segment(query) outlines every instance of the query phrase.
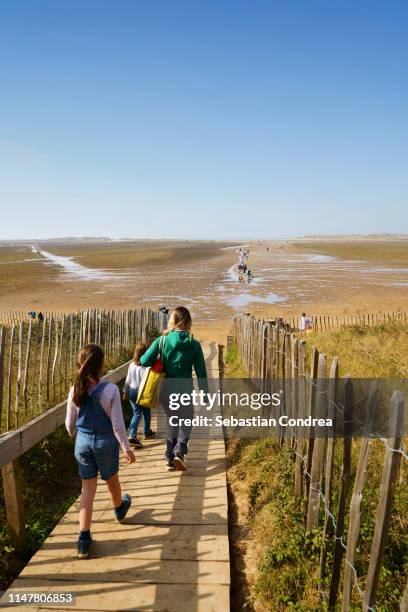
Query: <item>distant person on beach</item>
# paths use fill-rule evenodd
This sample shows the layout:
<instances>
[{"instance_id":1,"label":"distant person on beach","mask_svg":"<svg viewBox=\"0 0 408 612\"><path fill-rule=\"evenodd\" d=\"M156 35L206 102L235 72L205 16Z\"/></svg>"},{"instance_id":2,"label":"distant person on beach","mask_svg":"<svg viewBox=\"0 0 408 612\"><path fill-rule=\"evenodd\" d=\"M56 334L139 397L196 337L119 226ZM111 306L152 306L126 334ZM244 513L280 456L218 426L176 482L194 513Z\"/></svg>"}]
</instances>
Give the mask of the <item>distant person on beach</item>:
<instances>
[{"instance_id":1,"label":"distant person on beach","mask_svg":"<svg viewBox=\"0 0 408 612\"><path fill-rule=\"evenodd\" d=\"M41 311L38 313L38 317L37 317L39 321L43 321L44 320L44 316L42 312Z\"/></svg>"},{"instance_id":2,"label":"distant person on beach","mask_svg":"<svg viewBox=\"0 0 408 612\"><path fill-rule=\"evenodd\" d=\"M119 448L121 447L129 463L133 463L135 459L134 453L129 447L123 415L119 390L116 385L101 380L104 364L104 353L101 347L95 344L90 344L81 348L77 355L76 382L69 392L65 425L71 437L75 439L75 455L82 484L79 514L80 531L77 545L79 558L87 558L92 544L91 527L93 504L97 486L98 472L107 485L112 499L113 515L117 522L123 522L131 505L131 497L127 494L122 495L121 487L118 475L119 467Z\"/></svg>"},{"instance_id":3,"label":"distant person on beach","mask_svg":"<svg viewBox=\"0 0 408 612\"><path fill-rule=\"evenodd\" d=\"M143 446L137 436L138 428L142 415L144 420L144 439L152 439L156 434L150 429L151 417L151 409L137 404L137 397L140 384L146 368L140 365L140 358L145 353L149 346L147 342L138 342L136 345L133 360L129 366L124 388L123 398L125 401L129 400L132 408L133 413L129 427L128 436L128 442L138 448Z\"/></svg>"},{"instance_id":4,"label":"distant person on beach","mask_svg":"<svg viewBox=\"0 0 408 612\"><path fill-rule=\"evenodd\" d=\"M29 311L28 314L29 315L31 319L35 319L37 315L35 311Z\"/></svg>"},{"instance_id":5,"label":"distant person on beach","mask_svg":"<svg viewBox=\"0 0 408 612\"><path fill-rule=\"evenodd\" d=\"M306 321L307 317L305 312L303 312L300 318L299 323L299 331L303 332L306 328Z\"/></svg>"},{"instance_id":6,"label":"distant person on beach","mask_svg":"<svg viewBox=\"0 0 408 612\"><path fill-rule=\"evenodd\" d=\"M192 427L184 423L183 419L192 419L194 415L194 408L192 404L182 406L176 411L172 411L169 407L171 394L191 394L194 387L191 373L194 367L200 389L207 393L208 385L206 367L203 353L200 343L191 335L192 319L189 310L183 306L179 306L171 313L168 328L163 334L165 338L162 348L162 359L166 377L163 382L159 398L160 403L167 417L167 434L166 467L169 471L175 470L183 471L187 469L185 457L188 452L188 443L191 435ZM141 366L153 366L158 356L161 337L158 337L140 358ZM169 417L181 419L181 424L170 424Z\"/></svg>"},{"instance_id":7,"label":"distant person on beach","mask_svg":"<svg viewBox=\"0 0 408 612\"><path fill-rule=\"evenodd\" d=\"M313 329L313 317L311 316L307 316L305 322L305 327L306 333L310 333Z\"/></svg>"},{"instance_id":8,"label":"distant person on beach","mask_svg":"<svg viewBox=\"0 0 408 612\"><path fill-rule=\"evenodd\" d=\"M164 305L163 305L159 307L159 312L163 312L161 313L168 315L169 313L169 309Z\"/></svg>"},{"instance_id":9,"label":"distant person on beach","mask_svg":"<svg viewBox=\"0 0 408 612\"><path fill-rule=\"evenodd\" d=\"M285 328L285 324L284 320L282 316L279 316L277 320L277 325L278 329L282 329Z\"/></svg>"}]
</instances>

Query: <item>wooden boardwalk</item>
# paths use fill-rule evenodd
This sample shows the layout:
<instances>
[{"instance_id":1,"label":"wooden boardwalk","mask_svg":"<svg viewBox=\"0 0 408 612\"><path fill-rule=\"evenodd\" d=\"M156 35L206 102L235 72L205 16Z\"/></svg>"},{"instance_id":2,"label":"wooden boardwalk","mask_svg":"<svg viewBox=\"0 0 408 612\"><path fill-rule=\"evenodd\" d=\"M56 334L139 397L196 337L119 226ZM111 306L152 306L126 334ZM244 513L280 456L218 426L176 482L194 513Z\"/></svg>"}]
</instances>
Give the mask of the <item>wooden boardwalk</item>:
<instances>
[{"instance_id":1,"label":"wooden boardwalk","mask_svg":"<svg viewBox=\"0 0 408 612\"><path fill-rule=\"evenodd\" d=\"M107 487L100 481L95 500L92 530L95 541L91 556L87 561L76 558L76 545L78 529L78 501L72 506L8 591L73 592L76 596L76 605L72 607L57 606L61 610L123 610L184 612L201 611L229 611L230 576L225 458L225 449L221 431L194 433L189 447L188 472L166 472L164 461L165 440L146 441L143 449L137 451L135 465L122 464L120 473L123 491L132 494L132 506L125 524L115 524ZM208 343L204 345L209 378L218 378L218 352L216 343ZM51 604L23 608L37 610L50 609ZM23 609L20 605L13 609Z\"/></svg>"}]
</instances>

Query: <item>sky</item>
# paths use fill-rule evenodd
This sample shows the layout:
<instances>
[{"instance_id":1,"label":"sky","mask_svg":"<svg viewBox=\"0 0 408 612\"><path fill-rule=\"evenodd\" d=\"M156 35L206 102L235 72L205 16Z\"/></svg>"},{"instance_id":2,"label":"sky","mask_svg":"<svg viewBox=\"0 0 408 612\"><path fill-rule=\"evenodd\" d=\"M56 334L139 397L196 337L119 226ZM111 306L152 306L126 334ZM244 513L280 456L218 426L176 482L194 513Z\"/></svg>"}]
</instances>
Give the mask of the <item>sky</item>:
<instances>
[{"instance_id":1,"label":"sky","mask_svg":"<svg viewBox=\"0 0 408 612\"><path fill-rule=\"evenodd\" d=\"M408 2L367 0L278 0L0 0L0 239L72 236L102 236L139 238L258 239L316 234L408 232Z\"/></svg>"}]
</instances>

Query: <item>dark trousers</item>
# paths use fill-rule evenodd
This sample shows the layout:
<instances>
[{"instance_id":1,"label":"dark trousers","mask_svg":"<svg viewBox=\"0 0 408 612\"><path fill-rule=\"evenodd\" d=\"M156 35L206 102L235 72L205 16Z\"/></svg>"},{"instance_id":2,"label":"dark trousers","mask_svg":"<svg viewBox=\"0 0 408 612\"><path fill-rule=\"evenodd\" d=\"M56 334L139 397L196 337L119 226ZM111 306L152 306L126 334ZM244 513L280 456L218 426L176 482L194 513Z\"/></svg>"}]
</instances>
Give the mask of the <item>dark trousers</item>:
<instances>
[{"instance_id":1,"label":"dark trousers","mask_svg":"<svg viewBox=\"0 0 408 612\"><path fill-rule=\"evenodd\" d=\"M166 435L167 441L166 456L168 460L172 460L176 454L186 455L188 451L188 443L191 436L192 426L184 423L184 419L192 419L194 416L194 405L180 406L176 411L169 408L171 394L191 393L193 386L192 379L164 379L159 398L159 402L166 416Z\"/></svg>"}]
</instances>

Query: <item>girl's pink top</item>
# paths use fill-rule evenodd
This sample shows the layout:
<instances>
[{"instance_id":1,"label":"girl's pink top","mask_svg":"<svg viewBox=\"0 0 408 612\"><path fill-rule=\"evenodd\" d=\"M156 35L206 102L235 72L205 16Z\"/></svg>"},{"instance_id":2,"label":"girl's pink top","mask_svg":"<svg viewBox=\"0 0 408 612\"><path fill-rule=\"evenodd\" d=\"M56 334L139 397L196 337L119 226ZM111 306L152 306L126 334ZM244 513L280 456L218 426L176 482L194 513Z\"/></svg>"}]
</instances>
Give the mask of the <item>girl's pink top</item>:
<instances>
[{"instance_id":1,"label":"girl's pink top","mask_svg":"<svg viewBox=\"0 0 408 612\"><path fill-rule=\"evenodd\" d=\"M120 394L118 387L112 383L108 383L104 388L99 398L101 405L112 423L112 427L115 435L124 452L129 449L129 445L123 415ZM67 404L67 410L65 424L68 431L71 437L75 437L76 433L76 422L79 410L73 400L74 387L72 387L69 392ZM91 390L96 385L90 385L89 389Z\"/></svg>"}]
</instances>

